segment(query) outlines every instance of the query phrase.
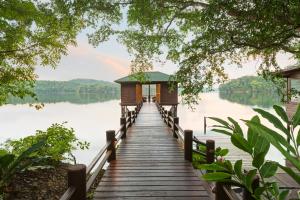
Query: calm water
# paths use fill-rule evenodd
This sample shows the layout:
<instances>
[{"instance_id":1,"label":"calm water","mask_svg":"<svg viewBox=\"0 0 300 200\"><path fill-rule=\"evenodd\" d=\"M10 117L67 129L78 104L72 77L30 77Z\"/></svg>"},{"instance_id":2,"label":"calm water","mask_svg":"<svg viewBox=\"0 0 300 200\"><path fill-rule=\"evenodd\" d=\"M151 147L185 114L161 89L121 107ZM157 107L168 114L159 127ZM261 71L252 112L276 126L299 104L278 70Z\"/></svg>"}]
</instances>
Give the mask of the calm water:
<instances>
[{"instance_id":1,"label":"calm water","mask_svg":"<svg viewBox=\"0 0 300 200\"><path fill-rule=\"evenodd\" d=\"M111 129L118 129L119 123L120 111L119 100L109 100L103 102L103 98L97 98L100 100L95 102L96 97L91 98L94 99L88 101L84 99L80 100L80 104L70 100L67 99L52 101L56 103L46 103L45 107L41 110L36 110L26 104L18 104L18 102L0 107L0 143L8 139L13 139L22 137L33 134L37 129L44 130L53 123L60 123L67 121L69 126L74 128L79 139L88 141L91 145L89 150L75 152L78 162L88 164L105 143L105 131ZM268 110L271 105L266 104L265 98L262 105L259 100L250 100L259 106L253 104L245 103L245 98L239 104L237 98L232 103L232 99L229 100L221 99L218 93L204 93L201 97L202 99L193 112L187 106L181 105L178 106L178 115L182 129L192 129L199 139L215 139L218 146L226 147L233 150L229 156L232 160L244 158L248 156L233 148L228 138L220 134L216 134L209 131L204 136L203 129L203 120L204 116L215 116L223 118L230 116L236 119L249 119L256 113L251 109L254 107L263 107ZM267 158L284 163L282 156L272 148ZM213 122L208 120L208 126L212 126ZM52 102L50 100L44 102Z\"/></svg>"}]
</instances>

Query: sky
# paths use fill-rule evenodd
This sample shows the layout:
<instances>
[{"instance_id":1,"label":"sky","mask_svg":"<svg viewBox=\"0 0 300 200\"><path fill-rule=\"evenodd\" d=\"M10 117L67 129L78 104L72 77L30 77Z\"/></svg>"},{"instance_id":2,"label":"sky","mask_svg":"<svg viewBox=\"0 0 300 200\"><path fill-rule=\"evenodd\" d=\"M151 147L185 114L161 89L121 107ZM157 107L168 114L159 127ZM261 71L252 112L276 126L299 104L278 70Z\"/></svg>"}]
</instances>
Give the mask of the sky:
<instances>
[{"instance_id":1,"label":"sky","mask_svg":"<svg viewBox=\"0 0 300 200\"><path fill-rule=\"evenodd\" d=\"M84 78L109 81L113 81L124 76L127 76L130 72L130 62L132 58L128 53L125 47L119 43L113 38L95 48L88 43L86 32L81 32L77 38L77 46L68 46L68 56L63 56L55 70L49 67L37 67L36 72L40 80L69 80L79 78ZM233 79L247 75L256 75L256 71L259 65L259 60L254 60L244 63L242 68L234 67L229 65L225 67L225 72L228 73L229 79ZM168 74L172 74L177 71L177 66L169 62L162 64L157 63L154 67L153 71L160 71ZM289 59L290 56L285 54L280 54L277 59L280 65L283 68L289 65L293 64L293 60Z\"/></svg>"}]
</instances>

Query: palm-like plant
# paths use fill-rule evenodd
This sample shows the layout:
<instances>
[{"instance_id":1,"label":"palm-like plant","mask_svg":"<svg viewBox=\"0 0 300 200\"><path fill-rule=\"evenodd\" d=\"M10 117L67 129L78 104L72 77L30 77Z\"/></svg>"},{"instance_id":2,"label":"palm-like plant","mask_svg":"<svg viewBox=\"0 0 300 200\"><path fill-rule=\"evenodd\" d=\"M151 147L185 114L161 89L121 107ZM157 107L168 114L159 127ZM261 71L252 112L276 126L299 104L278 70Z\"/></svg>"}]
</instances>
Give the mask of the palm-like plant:
<instances>
[{"instance_id":1,"label":"palm-like plant","mask_svg":"<svg viewBox=\"0 0 300 200\"><path fill-rule=\"evenodd\" d=\"M31 166L35 162L33 158L29 156L37 151L45 145L45 140L40 140L40 141L30 147L23 152L18 156L15 155L5 150L0 150L0 195L3 194L4 189L8 186L12 178L16 173L21 171Z\"/></svg>"}]
</instances>

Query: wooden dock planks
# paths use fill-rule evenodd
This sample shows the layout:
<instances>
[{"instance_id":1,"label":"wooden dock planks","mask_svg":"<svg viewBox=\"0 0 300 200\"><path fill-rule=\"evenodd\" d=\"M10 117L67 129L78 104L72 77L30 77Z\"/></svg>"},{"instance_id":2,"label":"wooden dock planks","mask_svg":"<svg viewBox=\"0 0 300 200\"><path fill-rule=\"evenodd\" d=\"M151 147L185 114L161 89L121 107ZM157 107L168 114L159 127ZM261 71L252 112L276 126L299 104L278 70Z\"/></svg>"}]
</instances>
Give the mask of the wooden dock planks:
<instances>
[{"instance_id":1,"label":"wooden dock planks","mask_svg":"<svg viewBox=\"0 0 300 200\"><path fill-rule=\"evenodd\" d=\"M135 124L127 131L127 138L123 140L117 151L117 156L116 160L111 162L94 194L94 199L129 199L150 200L161 199L163 200L204 199L202 200L211 199L211 194L205 182L200 180L196 174L190 162L184 160L184 156L182 148L178 143L176 139L172 137L171 131L163 122L157 110L155 104L147 103L143 105Z\"/></svg>"}]
</instances>

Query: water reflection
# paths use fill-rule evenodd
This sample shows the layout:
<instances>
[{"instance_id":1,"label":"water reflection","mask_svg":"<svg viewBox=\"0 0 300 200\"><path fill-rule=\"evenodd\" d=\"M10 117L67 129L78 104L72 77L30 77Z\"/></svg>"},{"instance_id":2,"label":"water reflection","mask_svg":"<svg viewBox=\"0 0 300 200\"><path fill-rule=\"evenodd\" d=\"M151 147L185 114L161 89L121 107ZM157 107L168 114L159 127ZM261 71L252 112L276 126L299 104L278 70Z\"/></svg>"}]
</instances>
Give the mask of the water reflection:
<instances>
[{"instance_id":1,"label":"water reflection","mask_svg":"<svg viewBox=\"0 0 300 200\"><path fill-rule=\"evenodd\" d=\"M42 103L53 103L68 102L74 104L88 104L92 103L103 102L111 100L115 100L120 98L120 94L108 93L105 94L101 93L79 93L75 92L49 93L38 92L40 93L37 93L38 101ZM10 97L8 104L22 104L35 103L38 102L34 99L29 97L22 99L14 97Z\"/></svg>"},{"instance_id":2,"label":"water reflection","mask_svg":"<svg viewBox=\"0 0 300 200\"><path fill-rule=\"evenodd\" d=\"M238 92L240 91L233 92L227 93L229 92L224 92L220 91L219 93L219 97L222 99L228 100L228 101L237 103L245 105L256 106L262 107L265 108L269 108L276 104L278 105L281 104L281 99L278 93L264 93L247 91Z\"/></svg>"}]
</instances>

